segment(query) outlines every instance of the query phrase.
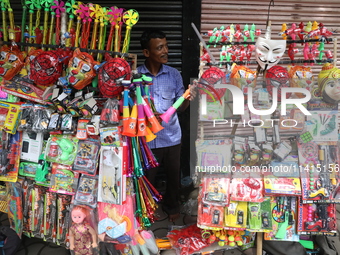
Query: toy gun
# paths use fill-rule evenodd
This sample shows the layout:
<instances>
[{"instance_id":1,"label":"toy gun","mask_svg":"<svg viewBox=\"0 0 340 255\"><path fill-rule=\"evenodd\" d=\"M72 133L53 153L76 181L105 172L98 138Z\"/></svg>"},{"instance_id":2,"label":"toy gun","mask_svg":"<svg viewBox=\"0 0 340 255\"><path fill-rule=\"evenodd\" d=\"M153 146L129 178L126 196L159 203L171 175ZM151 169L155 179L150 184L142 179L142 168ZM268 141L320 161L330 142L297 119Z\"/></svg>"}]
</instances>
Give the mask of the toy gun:
<instances>
[{"instance_id":1,"label":"toy gun","mask_svg":"<svg viewBox=\"0 0 340 255\"><path fill-rule=\"evenodd\" d=\"M313 230L320 231L322 230L327 231L331 231L336 230L336 223L334 219L334 213L332 209L329 213L329 209L333 208L329 208L330 204L317 204L316 211L315 209L314 216L314 221L309 221L305 222L305 229L308 230Z\"/></svg>"},{"instance_id":2,"label":"toy gun","mask_svg":"<svg viewBox=\"0 0 340 255\"><path fill-rule=\"evenodd\" d=\"M288 55L292 62L293 62L292 64L293 66L296 64L294 64L295 54L296 54L300 51L296 48L295 49L295 44L293 43L289 45L288 51Z\"/></svg>"},{"instance_id":3,"label":"toy gun","mask_svg":"<svg viewBox=\"0 0 340 255\"><path fill-rule=\"evenodd\" d=\"M58 139L57 137L53 137L52 140L53 141L57 143L62 151L60 158L63 161L68 160L68 159L70 155L73 151L74 150L74 146L72 142L68 139L64 138Z\"/></svg>"},{"instance_id":4,"label":"toy gun","mask_svg":"<svg viewBox=\"0 0 340 255\"><path fill-rule=\"evenodd\" d=\"M46 177L49 171L49 169L47 161L45 159L45 155L44 153L39 156L38 165L37 169L36 170L35 181L40 182L44 182L46 181Z\"/></svg>"}]
</instances>

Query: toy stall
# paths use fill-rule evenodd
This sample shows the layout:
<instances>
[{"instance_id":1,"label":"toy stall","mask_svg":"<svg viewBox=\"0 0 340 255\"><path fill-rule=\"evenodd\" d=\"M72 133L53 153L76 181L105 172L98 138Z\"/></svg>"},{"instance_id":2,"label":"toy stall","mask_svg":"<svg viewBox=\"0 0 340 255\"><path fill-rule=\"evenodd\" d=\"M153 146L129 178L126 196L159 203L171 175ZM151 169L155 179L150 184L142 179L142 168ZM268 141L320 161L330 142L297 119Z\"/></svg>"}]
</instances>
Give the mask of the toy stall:
<instances>
[{"instance_id":1,"label":"toy stall","mask_svg":"<svg viewBox=\"0 0 340 255\"><path fill-rule=\"evenodd\" d=\"M339 202L339 117L338 108L340 89L339 81L340 71L336 66L337 39L332 29L317 21L304 20L299 23L282 23L280 31L273 33L270 19L265 26L231 23L199 32L193 23L192 26L201 42L201 56L200 75L197 84L199 94L198 125L198 137L195 142L196 146L197 160L193 177L199 187L197 219L197 224L208 243L218 242L219 246L227 249L239 246L243 250L256 245L257 254L262 254L262 241L266 240L298 242L312 254L319 254L320 251L313 241L316 235L335 236L337 232L336 213L335 205Z\"/></svg>"},{"instance_id":2,"label":"toy stall","mask_svg":"<svg viewBox=\"0 0 340 255\"><path fill-rule=\"evenodd\" d=\"M158 132L163 128L154 115L154 106L149 90L153 80L136 72L137 56L129 53L131 31L140 18L138 12L133 9L126 10L117 6L105 7L97 4L57 0L53 1L24 1L21 27L14 23L13 11L9 1L2 1L2 27L9 29L2 29L0 105L0 150L1 212L7 214L10 227L20 237L33 237L65 247L73 254L98 254L102 244L116 244L116 249L126 253L157 254L158 250L153 233L148 229L155 220L154 213L162 197L145 176L145 171L159 165L147 143L155 138ZM183 98L160 118L167 123Z\"/></svg>"}]
</instances>

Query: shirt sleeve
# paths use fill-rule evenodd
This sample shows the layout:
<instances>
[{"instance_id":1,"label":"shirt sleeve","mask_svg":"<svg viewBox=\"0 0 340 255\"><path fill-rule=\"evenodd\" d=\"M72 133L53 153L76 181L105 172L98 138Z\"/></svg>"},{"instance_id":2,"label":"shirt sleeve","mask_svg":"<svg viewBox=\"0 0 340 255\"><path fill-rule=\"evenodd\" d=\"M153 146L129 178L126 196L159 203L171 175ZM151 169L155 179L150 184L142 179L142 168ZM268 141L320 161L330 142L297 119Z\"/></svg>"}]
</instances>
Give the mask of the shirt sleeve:
<instances>
[{"instance_id":1,"label":"shirt sleeve","mask_svg":"<svg viewBox=\"0 0 340 255\"><path fill-rule=\"evenodd\" d=\"M179 71L177 70L175 70L175 78L176 82L175 95L175 100L176 100L182 96L185 90L184 88L183 81L182 77Z\"/></svg>"}]
</instances>

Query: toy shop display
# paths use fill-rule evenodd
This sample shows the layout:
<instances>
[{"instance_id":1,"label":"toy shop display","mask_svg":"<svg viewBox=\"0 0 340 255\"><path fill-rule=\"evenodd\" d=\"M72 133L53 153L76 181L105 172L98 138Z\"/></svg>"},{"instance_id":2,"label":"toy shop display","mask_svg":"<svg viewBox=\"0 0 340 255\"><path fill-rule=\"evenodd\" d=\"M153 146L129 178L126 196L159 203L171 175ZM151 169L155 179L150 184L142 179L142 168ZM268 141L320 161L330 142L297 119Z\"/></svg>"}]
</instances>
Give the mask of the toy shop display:
<instances>
[{"instance_id":1,"label":"toy shop display","mask_svg":"<svg viewBox=\"0 0 340 255\"><path fill-rule=\"evenodd\" d=\"M0 75L0 180L6 183L7 200L6 204L10 226L20 236L36 237L69 248L73 254L98 254L101 241L120 246L125 254L157 254L162 246L148 228L157 220L156 210L163 196L147 179L145 172L159 165L148 144L163 128L162 124L169 123L179 107L197 86L201 98L206 99L206 108L200 105L200 120L208 123L216 119L224 119L228 112L230 92L223 85L231 83L234 89L239 89L247 101L243 123L251 123L252 134L234 134L222 139L205 139L202 127L202 137L196 141L197 163L195 181L200 183L197 224L169 231L167 248L174 248L178 254L189 255L215 243L221 247L249 248L253 245L256 232L264 232L267 240L298 241L300 234L319 234L332 235L336 232L335 209L334 203L340 203L339 149L338 136L339 69L334 64L332 53L323 49L333 34L320 23L309 30L303 25L282 26L281 40L272 40L270 23L264 29L257 25L230 25L208 31L209 41L200 60L209 64L196 83L186 90L180 98L157 118L153 99L150 93L152 78L136 72L136 56L128 53L131 33L140 16L135 9L125 10L116 6L104 7L94 3L51 1L25 2L21 28L14 26L13 13L7 0L3 7L3 44L1 48ZM296 107L277 105L291 99L303 99L311 93L311 100ZM209 50L209 45L221 46L218 68ZM303 61L297 61L297 47L303 48ZM282 65L285 52L291 61L287 67ZM323 64L321 72L317 75L313 70L316 64ZM259 70L253 70L248 64L255 60ZM297 37L304 41L301 46L295 43ZM267 114L256 114L257 109ZM312 113L306 117L305 110Z\"/></svg>"},{"instance_id":2,"label":"toy shop display","mask_svg":"<svg viewBox=\"0 0 340 255\"><path fill-rule=\"evenodd\" d=\"M283 24L281 32L282 40L271 40L271 26L269 21L262 38L261 33L254 24L251 28L246 24L243 31L240 24L224 26L209 31L206 35L209 41L203 44L202 64L200 81L198 86L200 93L200 116L199 127L201 131L196 143L197 161L195 177L200 184L200 191L198 199L198 215L197 224L203 233L220 231L219 245L224 246L223 240L227 239L226 230L240 231L263 232L265 240L288 241L299 242L301 234L316 235L334 235L337 228L335 217L335 203L339 203L339 144L338 101L336 97L339 85L338 68L331 52L325 50L325 43L330 43L332 33L322 24L315 21L313 27L311 22L296 24ZM242 90L245 102L243 115L237 116L224 109L236 107L236 90L224 90L222 95L218 93L224 82L228 85L232 84ZM212 45L220 51L220 62L212 61L212 55L208 48ZM213 70L219 76L207 83L207 74ZM225 94L235 93L232 101ZM252 70L249 64L257 64L257 69ZM314 72L318 63L321 69L319 73ZM216 120L226 125L216 126ZM229 187L229 191L225 194L225 187ZM226 242L230 247L236 244ZM212 122L216 131L211 129Z\"/></svg>"}]
</instances>

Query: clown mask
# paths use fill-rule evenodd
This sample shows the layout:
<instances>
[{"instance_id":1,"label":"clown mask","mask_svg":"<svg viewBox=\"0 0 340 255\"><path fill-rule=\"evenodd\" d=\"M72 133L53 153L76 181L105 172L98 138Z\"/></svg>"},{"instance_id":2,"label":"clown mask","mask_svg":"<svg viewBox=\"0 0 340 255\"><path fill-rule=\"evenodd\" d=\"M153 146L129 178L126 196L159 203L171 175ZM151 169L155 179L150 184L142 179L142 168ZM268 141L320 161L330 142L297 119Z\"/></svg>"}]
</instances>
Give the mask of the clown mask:
<instances>
[{"instance_id":1,"label":"clown mask","mask_svg":"<svg viewBox=\"0 0 340 255\"><path fill-rule=\"evenodd\" d=\"M283 55L285 51L286 47L286 40L271 40L270 37L270 27L267 27L267 31L265 37L266 38L258 37L258 38L255 45L256 48L255 53L256 60L257 62L263 70L266 70L277 64Z\"/></svg>"},{"instance_id":2,"label":"clown mask","mask_svg":"<svg viewBox=\"0 0 340 255\"><path fill-rule=\"evenodd\" d=\"M339 69L331 64L330 63L326 63L322 68L318 76L318 84L319 90L321 93L323 100L324 101L328 103L335 104L340 102L340 69Z\"/></svg>"},{"instance_id":3,"label":"clown mask","mask_svg":"<svg viewBox=\"0 0 340 255\"><path fill-rule=\"evenodd\" d=\"M89 54L84 52L82 52L78 49L76 49L73 55L68 64L67 73L66 79L71 86L78 90L82 89L89 84L90 84L93 79L96 75L96 73L94 69L94 66L99 64L98 62L94 61L93 57Z\"/></svg>"},{"instance_id":4,"label":"clown mask","mask_svg":"<svg viewBox=\"0 0 340 255\"><path fill-rule=\"evenodd\" d=\"M3 46L0 53L0 76L1 76L6 80L10 80L17 74L18 74L24 65L24 63L25 53L20 51L17 47L13 47Z\"/></svg>"}]
</instances>

